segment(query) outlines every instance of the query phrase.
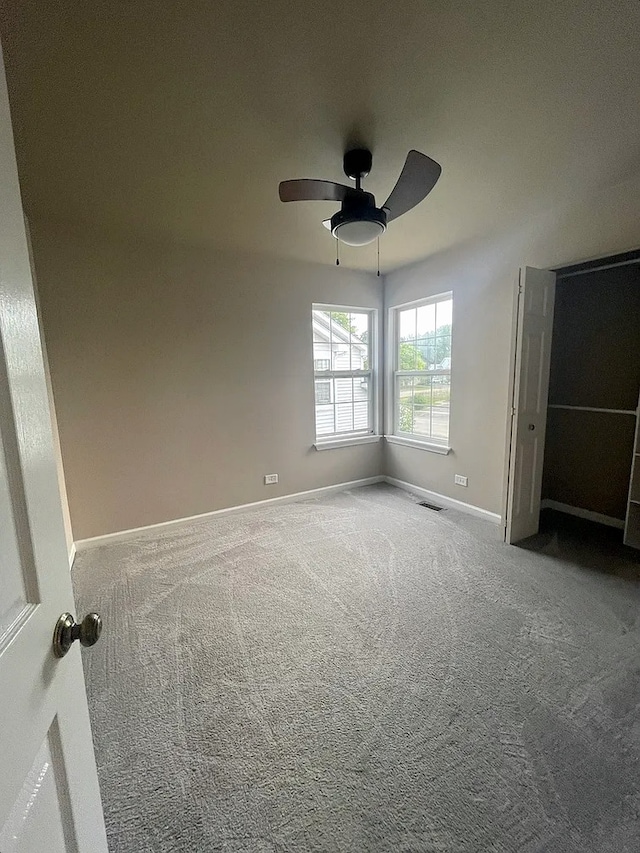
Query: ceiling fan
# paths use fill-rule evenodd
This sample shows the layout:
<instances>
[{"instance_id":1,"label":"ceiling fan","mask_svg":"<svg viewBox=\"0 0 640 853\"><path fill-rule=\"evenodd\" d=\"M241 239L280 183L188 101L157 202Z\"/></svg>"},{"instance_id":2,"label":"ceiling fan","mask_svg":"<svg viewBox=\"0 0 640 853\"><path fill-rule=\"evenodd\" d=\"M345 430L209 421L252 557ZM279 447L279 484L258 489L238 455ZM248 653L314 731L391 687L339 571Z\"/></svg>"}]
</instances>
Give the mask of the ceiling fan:
<instances>
[{"instance_id":1,"label":"ceiling fan","mask_svg":"<svg viewBox=\"0 0 640 853\"><path fill-rule=\"evenodd\" d=\"M409 151L397 183L382 207L376 207L374 195L362 189L362 179L369 174L372 164L372 153L367 149L353 149L344 153L343 166L346 175L355 181L355 188L329 181L310 179L300 179L284 181L279 184L279 195L282 202L313 200L327 200L341 203L341 209L323 223L337 239L351 246L363 246L373 241L385 231L388 223L410 210L425 198L433 188L438 180L442 170L438 162L415 150Z\"/></svg>"}]
</instances>

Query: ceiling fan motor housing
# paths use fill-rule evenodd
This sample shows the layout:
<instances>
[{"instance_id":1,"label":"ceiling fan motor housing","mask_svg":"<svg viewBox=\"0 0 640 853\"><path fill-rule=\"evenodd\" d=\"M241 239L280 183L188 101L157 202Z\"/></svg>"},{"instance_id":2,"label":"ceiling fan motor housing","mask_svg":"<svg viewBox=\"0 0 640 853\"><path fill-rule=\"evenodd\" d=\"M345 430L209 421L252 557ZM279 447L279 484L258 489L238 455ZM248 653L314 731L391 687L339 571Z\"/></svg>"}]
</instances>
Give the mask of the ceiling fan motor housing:
<instances>
[{"instance_id":1,"label":"ceiling fan motor housing","mask_svg":"<svg viewBox=\"0 0 640 853\"><path fill-rule=\"evenodd\" d=\"M343 168L346 175L355 180L366 177L370 173L372 166L372 153L367 149L352 149L345 153L343 159Z\"/></svg>"},{"instance_id":2,"label":"ceiling fan motor housing","mask_svg":"<svg viewBox=\"0 0 640 853\"><path fill-rule=\"evenodd\" d=\"M341 210L331 218L331 232L339 241L352 246L362 246L372 242L383 234L387 226L387 215L385 210L376 208L374 196L362 190L360 181L370 173L372 165L372 154L368 149L358 148L345 152L343 160L344 174L356 181L356 192L347 192L342 204Z\"/></svg>"}]
</instances>

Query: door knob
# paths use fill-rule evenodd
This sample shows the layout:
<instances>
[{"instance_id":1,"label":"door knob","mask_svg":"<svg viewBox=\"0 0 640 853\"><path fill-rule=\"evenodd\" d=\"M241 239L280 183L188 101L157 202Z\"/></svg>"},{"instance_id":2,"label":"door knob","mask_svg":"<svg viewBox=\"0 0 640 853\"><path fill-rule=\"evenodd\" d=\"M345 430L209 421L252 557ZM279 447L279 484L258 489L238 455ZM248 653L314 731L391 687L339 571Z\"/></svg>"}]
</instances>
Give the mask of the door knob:
<instances>
[{"instance_id":1,"label":"door knob","mask_svg":"<svg viewBox=\"0 0 640 853\"><path fill-rule=\"evenodd\" d=\"M59 618L54 629L53 640L53 652L56 657L61 658L66 655L74 641L79 640L82 646L88 647L94 645L98 640L102 630L102 619L97 613L89 613L80 623L76 623L74 617L69 613L63 613Z\"/></svg>"},{"instance_id":2,"label":"door knob","mask_svg":"<svg viewBox=\"0 0 640 853\"><path fill-rule=\"evenodd\" d=\"M535 429L535 425L532 423L531 422L528 426L528 428L530 431L534 431Z\"/></svg>"}]
</instances>

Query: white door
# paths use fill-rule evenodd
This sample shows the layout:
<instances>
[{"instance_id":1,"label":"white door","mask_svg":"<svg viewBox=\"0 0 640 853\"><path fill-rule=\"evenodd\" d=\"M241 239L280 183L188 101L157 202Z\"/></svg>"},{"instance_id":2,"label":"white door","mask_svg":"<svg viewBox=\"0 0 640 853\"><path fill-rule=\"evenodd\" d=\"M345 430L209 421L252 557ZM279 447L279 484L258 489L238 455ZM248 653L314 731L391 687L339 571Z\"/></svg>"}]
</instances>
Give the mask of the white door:
<instances>
[{"instance_id":1,"label":"white door","mask_svg":"<svg viewBox=\"0 0 640 853\"><path fill-rule=\"evenodd\" d=\"M0 311L0 852L10 853L108 853L78 643L60 660L51 651L54 625L63 611L74 611L43 362L16 167L4 71L0 52Z\"/></svg>"},{"instance_id":2,"label":"white door","mask_svg":"<svg viewBox=\"0 0 640 853\"><path fill-rule=\"evenodd\" d=\"M543 468L555 289L555 272L527 267L520 270L515 346L515 358L508 467L505 539L507 543L514 543L538 532Z\"/></svg>"}]
</instances>

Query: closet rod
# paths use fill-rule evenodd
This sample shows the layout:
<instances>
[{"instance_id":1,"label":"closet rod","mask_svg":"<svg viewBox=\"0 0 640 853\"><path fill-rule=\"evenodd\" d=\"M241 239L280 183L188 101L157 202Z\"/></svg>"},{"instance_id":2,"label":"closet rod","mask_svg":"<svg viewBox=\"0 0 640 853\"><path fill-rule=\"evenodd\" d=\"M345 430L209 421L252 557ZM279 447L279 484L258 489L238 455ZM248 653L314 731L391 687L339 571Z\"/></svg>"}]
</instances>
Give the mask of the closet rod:
<instances>
[{"instance_id":1,"label":"closet rod","mask_svg":"<svg viewBox=\"0 0 640 853\"><path fill-rule=\"evenodd\" d=\"M563 273L557 273L557 279L562 279L579 275L589 274L590 273L628 265L640 263L640 258L634 258L614 263L606 264L601 266Z\"/></svg>"},{"instance_id":2,"label":"closet rod","mask_svg":"<svg viewBox=\"0 0 640 853\"><path fill-rule=\"evenodd\" d=\"M548 409L556 409L602 413L615 414L622 414L636 416L636 410L626 410L591 407L576 406L555 404L554 404L549 404Z\"/></svg>"}]
</instances>

